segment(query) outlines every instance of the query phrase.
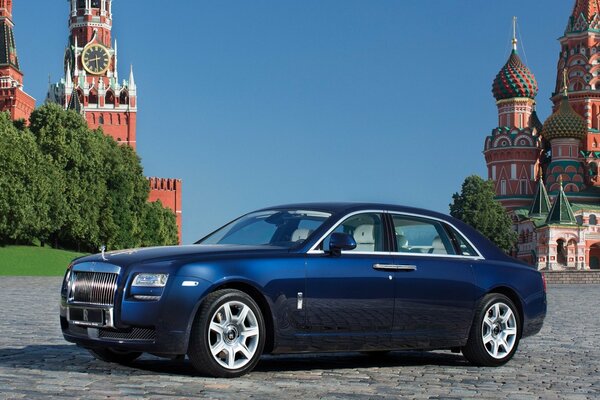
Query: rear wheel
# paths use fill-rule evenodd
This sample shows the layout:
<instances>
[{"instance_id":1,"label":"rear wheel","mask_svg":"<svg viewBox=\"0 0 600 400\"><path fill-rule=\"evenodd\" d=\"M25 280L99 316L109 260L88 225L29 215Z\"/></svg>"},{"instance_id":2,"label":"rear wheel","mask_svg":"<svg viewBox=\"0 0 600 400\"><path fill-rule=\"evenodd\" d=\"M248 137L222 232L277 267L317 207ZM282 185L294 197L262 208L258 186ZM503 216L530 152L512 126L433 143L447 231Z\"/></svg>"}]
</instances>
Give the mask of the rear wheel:
<instances>
[{"instance_id":1,"label":"rear wheel","mask_svg":"<svg viewBox=\"0 0 600 400\"><path fill-rule=\"evenodd\" d=\"M512 358L517 349L521 335L521 324L518 310L512 301L502 294L494 293L485 296L477 310L467 344L462 350L465 357L473 364L483 366L499 366L504 364Z\"/></svg>"},{"instance_id":2,"label":"rear wheel","mask_svg":"<svg viewBox=\"0 0 600 400\"><path fill-rule=\"evenodd\" d=\"M211 376L228 378L240 376L249 372L256 366L263 351L266 334L264 321L260 309L254 300L247 294L237 290L228 289L215 292L209 295L202 304L194 321L191 334L188 355L194 367L200 372Z\"/></svg>"},{"instance_id":3,"label":"rear wheel","mask_svg":"<svg viewBox=\"0 0 600 400\"><path fill-rule=\"evenodd\" d=\"M128 364L132 362L141 356L142 352L135 352L123 351L107 348L89 348L88 350L95 358L109 363Z\"/></svg>"}]
</instances>

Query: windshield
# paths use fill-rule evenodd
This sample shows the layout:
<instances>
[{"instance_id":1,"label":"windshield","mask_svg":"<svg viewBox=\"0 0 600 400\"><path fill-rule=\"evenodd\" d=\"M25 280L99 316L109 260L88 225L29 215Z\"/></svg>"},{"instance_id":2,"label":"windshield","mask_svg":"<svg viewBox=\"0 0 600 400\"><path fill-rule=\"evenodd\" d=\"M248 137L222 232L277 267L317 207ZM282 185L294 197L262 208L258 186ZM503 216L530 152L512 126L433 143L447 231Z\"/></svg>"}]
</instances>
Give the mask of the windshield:
<instances>
[{"instance_id":1,"label":"windshield","mask_svg":"<svg viewBox=\"0 0 600 400\"><path fill-rule=\"evenodd\" d=\"M332 215L324 212L300 210L269 210L251 213L240 218L223 227L201 240L196 244L224 244L247 245L269 245L285 247L292 247L304 243L307 238Z\"/></svg>"}]
</instances>

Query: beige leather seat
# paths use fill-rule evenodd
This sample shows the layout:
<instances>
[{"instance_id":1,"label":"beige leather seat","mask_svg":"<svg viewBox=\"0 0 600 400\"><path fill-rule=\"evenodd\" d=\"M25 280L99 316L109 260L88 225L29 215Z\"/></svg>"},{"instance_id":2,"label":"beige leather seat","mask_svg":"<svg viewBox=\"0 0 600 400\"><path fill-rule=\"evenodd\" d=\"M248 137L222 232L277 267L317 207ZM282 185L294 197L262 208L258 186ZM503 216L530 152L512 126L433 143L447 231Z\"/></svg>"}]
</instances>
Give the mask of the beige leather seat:
<instances>
[{"instance_id":1,"label":"beige leather seat","mask_svg":"<svg viewBox=\"0 0 600 400\"><path fill-rule=\"evenodd\" d=\"M432 247L429 253L432 254L447 254L447 252L442 240L439 236L437 236L433 239L432 243Z\"/></svg>"},{"instance_id":2,"label":"beige leather seat","mask_svg":"<svg viewBox=\"0 0 600 400\"><path fill-rule=\"evenodd\" d=\"M299 228L294 231L292 235L291 240L293 242L298 242L306 240L310 235L313 231L309 229Z\"/></svg>"},{"instance_id":3,"label":"beige leather seat","mask_svg":"<svg viewBox=\"0 0 600 400\"><path fill-rule=\"evenodd\" d=\"M366 251L371 252L375 251L374 225L359 225L355 230L353 235L355 240L357 244L355 251Z\"/></svg>"}]
</instances>

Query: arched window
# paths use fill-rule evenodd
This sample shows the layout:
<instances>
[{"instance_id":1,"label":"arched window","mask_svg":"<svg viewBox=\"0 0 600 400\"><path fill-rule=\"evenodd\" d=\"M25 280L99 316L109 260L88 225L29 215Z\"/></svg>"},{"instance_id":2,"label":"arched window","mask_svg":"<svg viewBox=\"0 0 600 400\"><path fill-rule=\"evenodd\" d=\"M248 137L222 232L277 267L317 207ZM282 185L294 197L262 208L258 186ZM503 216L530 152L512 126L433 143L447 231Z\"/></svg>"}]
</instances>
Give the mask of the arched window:
<instances>
[{"instance_id":1,"label":"arched window","mask_svg":"<svg viewBox=\"0 0 600 400\"><path fill-rule=\"evenodd\" d=\"M105 121L104 120L104 116L101 114L98 119L99 126L100 125L104 125Z\"/></svg>"},{"instance_id":2,"label":"arched window","mask_svg":"<svg viewBox=\"0 0 600 400\"><path fill-rule=\"evenodd\" d=\"M82 9L86 7L86 0L77 0L77 8L78 8Z\"/></svg>"},{"instance_id":3,"label":"arched window","mask_svg":"<svg viewBox=\"0 0 600 400\"><path fill-rule=\"evenodd\" d=\"M100 0L91 0L91 7L94 8L100 8Z\"/></svg>"},{"instance_id":4,"label":"arched window","mask_svg":"<svg viewBox=\"0 0 600 400\"><path fill-rule=\"evenodd\" d=\"M589 217L589 225L593 225L593 226L597 225L597 219L596 215L592 214Z\"/></svg>"},{"instance_id":5,"label":"arched window","mask_svg":"<svg viewBox=\"0 0 600 400\"><path fill-rule=\"evenodd\" d=\"M126 91L122 91L120 95L120 104L122 105L126 105L129 103L129 99L128 94Z\"/></svg>"},{"instance_id":6,"label":"arched window","mask_svg":"<svg viewBox=\"0 0 600 400\"><path fill-rule=\"evenodd\" d=\"M113 92L112 91L108 91L110 92L107 92L105 100L106 105L113 105L114 107L115 101L115 97Z\"/></svg>"},{"instance_id":7,"label":"arched window","mask_svg":"<svg viewBox=\"0 0 600 400\"><path fill-rule=\"evenodd\" d=\"M567 249L565 241L566 240L560 239L558 240L557 241L557 260L558 264L565 266L567 265Z\"/></svg>"},{"instance_id":8,"label":"arched window","mask_svg":"<svg viewBox=\"0 0 600 400\"><path fill-rule=\"evenodd\" d=\"M95 91L91 91L89 95L89 103L92 104L98 104L98 96L96 92Z\"/></svg>"}]
</instances>

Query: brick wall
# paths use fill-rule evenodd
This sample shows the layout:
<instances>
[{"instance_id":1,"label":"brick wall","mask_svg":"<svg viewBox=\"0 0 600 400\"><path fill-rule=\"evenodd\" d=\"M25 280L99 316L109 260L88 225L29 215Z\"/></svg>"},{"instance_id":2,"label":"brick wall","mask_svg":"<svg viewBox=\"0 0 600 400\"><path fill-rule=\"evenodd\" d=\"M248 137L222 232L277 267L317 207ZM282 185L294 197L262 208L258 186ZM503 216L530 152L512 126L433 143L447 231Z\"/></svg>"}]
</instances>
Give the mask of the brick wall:
<instances>
[{"instance_id":1,"label":"brick wall","mask_svg":"<svg viewBox=\"0 0 600 400\"><path fill-rule=\"evenodd\" d=\"M148 179L150 187L149 201L151 202L160 201L164 207L171 209L175 213L178 229L179 243L182 244L182 203L181 199L182 191L182 181L178 179L158 178L153 177Z\"/></svg>"},{"instance_id":2,"label":"brick wall","mask_svg":"<svg viewBox=\"0 0 600 400\"><path fill-rule=\"evenodd\" d=\"M548 272L543 272L546 278L547 284L600 284L600 271L546 271Z\"/></svg>"}]
</instances>

